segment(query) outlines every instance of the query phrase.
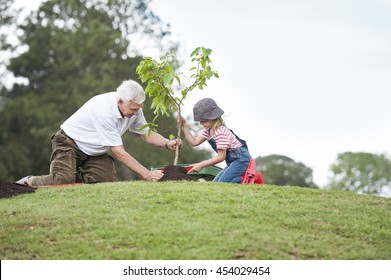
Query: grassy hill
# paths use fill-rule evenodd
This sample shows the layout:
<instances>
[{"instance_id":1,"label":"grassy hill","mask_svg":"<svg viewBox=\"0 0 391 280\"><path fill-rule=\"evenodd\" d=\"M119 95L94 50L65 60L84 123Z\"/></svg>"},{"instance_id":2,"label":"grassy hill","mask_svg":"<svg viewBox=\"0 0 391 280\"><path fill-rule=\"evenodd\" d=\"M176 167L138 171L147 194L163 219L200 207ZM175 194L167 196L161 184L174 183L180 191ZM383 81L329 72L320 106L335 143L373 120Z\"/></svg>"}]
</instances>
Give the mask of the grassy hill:
<instances>
[{"instance_id":1,"label":"grassy hill","mask_svg":"<svg viewBox=\"0 0 391 280\"><path fill-rule=\"evenodd\" d=\"M213 259L217 260L254 259L276 260L287 259L391 259L391 198L360 195L348 192L262 185L243 186L239 185L191 182L176 182L154 183L135 181L43 189L33 193L0 200L0 259L103 259L125 259L184 260Z\"/></svg>"}]
</instances>

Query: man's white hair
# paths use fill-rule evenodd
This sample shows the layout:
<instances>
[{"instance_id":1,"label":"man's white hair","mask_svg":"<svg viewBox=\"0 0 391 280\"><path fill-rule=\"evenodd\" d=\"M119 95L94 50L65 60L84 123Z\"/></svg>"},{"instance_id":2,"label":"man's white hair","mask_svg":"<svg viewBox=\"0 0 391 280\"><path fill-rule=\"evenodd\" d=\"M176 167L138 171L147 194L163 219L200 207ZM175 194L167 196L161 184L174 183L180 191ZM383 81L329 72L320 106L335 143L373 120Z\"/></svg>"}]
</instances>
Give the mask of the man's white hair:
<instances>
[{"instance_id":1,"label":"man's white hair","mask_svg":"<svg viewBox=\"0 0 391 280\"><path fill-rule=\"evenodd\" d=\"M122 84L116 89L117 95L117 100L121 100L125 103L131 102L132 101L138 104L142 104L145 100L146 97L143 88L136 82L132 80L126 80L122 82Z\"/></svg>"}]
</instances>

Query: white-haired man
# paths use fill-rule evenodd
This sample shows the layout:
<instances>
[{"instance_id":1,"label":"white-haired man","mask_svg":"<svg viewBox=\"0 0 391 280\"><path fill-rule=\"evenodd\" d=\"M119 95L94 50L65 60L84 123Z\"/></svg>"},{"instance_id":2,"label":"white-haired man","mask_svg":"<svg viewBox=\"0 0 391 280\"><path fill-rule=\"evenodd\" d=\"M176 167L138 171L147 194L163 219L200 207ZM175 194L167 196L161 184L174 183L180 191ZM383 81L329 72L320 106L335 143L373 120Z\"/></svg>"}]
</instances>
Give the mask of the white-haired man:
<instances>
[{"instance_id":1,"label":"white-haired man","mask_svg":"<svg viewBox=\"0 0 391 280\"><path fill-rule=\"evenodd\" d=\"M177 145L182 145L181 140L169 140L153 131L147 137L147 129L140 129L147 123L142 110L142 106L145 99L145 93L141 86L135 81L127 80L120 85L115 92L104 93L91 98L60 126L60 130L51 137L52 147L52 152L49 175L35 176L27 176L16 182L35 188L44 185L68 184L78 182L106 182L117 181L117 176L114 167L114 159L107 153L110 149L114 157L145 180L157 182L164 174L159 170L151 171L142 165L124 149L122 135L127 131L139 134L144 141L155 146L164 147L170 150L175 150Z\"/></svg>"}]
</instances>

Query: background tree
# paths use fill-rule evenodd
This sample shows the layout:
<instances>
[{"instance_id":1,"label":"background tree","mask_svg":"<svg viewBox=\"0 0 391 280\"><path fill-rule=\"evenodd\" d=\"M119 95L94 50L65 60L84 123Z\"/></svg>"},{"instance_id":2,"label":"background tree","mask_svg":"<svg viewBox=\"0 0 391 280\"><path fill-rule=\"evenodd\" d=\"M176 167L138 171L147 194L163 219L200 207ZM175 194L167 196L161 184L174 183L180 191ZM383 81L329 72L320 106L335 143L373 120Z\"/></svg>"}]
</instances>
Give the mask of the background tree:
<instances>
[{"instance_id":1,"label":"background tree","mask_svg":"<svg viewBox=\"0 0 391 280\"><path fill-rule=\"evenodd\" d=\"M2 91L2 95L10 100L0 112L0 159L0 179L13 180L28 174L44 174L48 172L51 149L49 136L59 129L60 124L92 96L114 90L124 80L130 78L137 81L136 68L142 58L138 56L130 57L129 48L136 49L138 46L129 40L131 32L146 32L148 37L156 39L158 50L161 38L169 36L169 31L154 15L153 20L147 19L153 14L147 7L148 1L139 0L135 1L104 1L62 0L53 0L42 3L38 11L32 13L20 27L23 32L19 40L28 47L28 51L11 59L8 69L17 77L23 77L28 80L28 84L16 84L9 90ZM140 141L133 141L125 137L124 145L132 144L131 153L147 166L166 156L173 156L169 151L153 149L153 155L145 151L151 147ZM184 154L190 162L198 160L202 153L190 149ZM162 130L170 130L171 126L175 128L177 122L173 119L160 122ZM151 105L147 99L144 110L147 119L153 118L153 114L148 109Z\"/></svg>"},{"instance_id":2,"label":"background tree","mask_svg":"<svg viewBox=\"0 0 391 280\"><path fill-rule=\"evenodd\" d=\"M11 43L10 45L8 37L9 35L9 30L8 30L15 20L15 19L12 15L13 12L11 8L12 2L13 1L5 0L0 0L0 67L4 69L0 69L0 75L1 81L4 74L6 61L6 55L4 52L11 48Z\"/></svg>"},{"instance_id":3,"label":"background tree","mask_svg":"<svg viewBox=\"0 0 391 280\"><path fill-rule=\"evenodd\" d=\"M300 162L296 162L292 159L286 156L273 154L268 156L262 157L258 157L255 159L257 167L257 170L261 171L265 181L268 184L272 184L285 186L287 185L292 186L296 186L312 188L318 188L313 181L313 173L312 169L306 166Z\"/></svg>"},{"instance_id":4,"label":"background tree","mask_svg":"<svg viewBox=\"0 0 391 280\"><path fill-rule=\"evenodd\" d=\"M358 153L346 152L344 153L338 154L336 162L332 165L330 170L331 172L330 182L328 187L332 189L341 189L364 194L381 194L386 192L391 193L391 159L385 154L378 155L369 153Z\"/></svg>"},{"instance_id":5,"label":"background tree","mask_svg":"<svg viewBox=\"0 0 391 280\"><path fill-rule=\"evenodd\" d=\"M21 9L16 9L12 6L13 2L12 0L0 0L0 110L4 107L6 102L5 91L4 87L11 84L6 81L10 79L10 72L6 68L12 55L16 50L18 46L15 42L13 42L15 38L14 34L17 33L17 21L19 17Z\"/></svg>"}]
</instances>

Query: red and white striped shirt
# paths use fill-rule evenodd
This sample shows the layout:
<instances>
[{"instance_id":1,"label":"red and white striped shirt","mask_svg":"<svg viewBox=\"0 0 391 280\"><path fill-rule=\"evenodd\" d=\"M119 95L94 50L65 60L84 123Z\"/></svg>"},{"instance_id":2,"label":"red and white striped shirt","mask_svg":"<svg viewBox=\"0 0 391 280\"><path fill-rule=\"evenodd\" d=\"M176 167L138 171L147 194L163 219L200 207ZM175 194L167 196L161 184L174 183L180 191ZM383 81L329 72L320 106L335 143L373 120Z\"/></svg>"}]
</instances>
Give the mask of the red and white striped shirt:
<instances>
[{"instance_id":1,"label":"red and white striped shirt","mask_svg":"<svg viewBox=\"0 0 391 280\"><path fill-rule=\"evenodd\" d=\"M242 145L232 132L231 130L224 126L219 126L221 127L217 128L213 135L211 135L209 129L206 129L200 134L208 140L212 138L214 138L218 150L222 150L235 149L241 147Z\"/></svg>"}]
</instances>

